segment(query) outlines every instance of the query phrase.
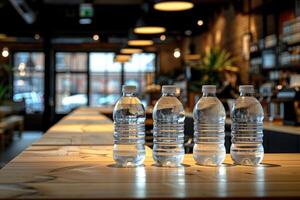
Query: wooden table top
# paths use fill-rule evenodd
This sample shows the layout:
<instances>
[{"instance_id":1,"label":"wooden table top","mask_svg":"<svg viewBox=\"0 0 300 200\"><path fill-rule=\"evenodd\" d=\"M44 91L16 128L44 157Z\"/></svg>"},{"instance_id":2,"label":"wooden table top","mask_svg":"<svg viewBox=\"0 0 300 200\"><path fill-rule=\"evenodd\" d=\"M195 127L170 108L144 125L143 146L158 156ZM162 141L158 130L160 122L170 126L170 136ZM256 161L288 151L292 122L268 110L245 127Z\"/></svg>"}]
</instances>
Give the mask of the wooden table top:
<instances>
[{"instance_id":1,"label":"wooden table top","mask_svg":"<svg viewBox=\"0 0 300 200\"><path fill-rule=\"evenodd\" d=\"M207 167L195 165L192 155L185 155L184 166L177 168L163 168L155 166L152 160L152 149L146 148L146 158L145 165L137 168L116 168L112 156L112 136L113 126L110 120L92 109L78 109L48 130L42 139L27 149L0 170L0 198L55 199L92 199L123 198L127 199L138 198L200 198L204 199L233 198L260 198L264 197L285 199L292 198L300 198L300 154L266 154L262 165L256 167L234 166L228 154L223 165L219 167Z\"/></svg>"}]
</instances>

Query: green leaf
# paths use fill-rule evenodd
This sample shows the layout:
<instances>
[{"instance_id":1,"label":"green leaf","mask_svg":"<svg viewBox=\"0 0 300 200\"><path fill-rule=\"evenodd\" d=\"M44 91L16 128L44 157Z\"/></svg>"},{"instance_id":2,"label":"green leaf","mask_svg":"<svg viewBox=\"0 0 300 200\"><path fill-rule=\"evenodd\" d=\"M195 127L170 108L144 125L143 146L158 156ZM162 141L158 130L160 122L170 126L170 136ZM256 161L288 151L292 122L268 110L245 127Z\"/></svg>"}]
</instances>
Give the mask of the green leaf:
<instances>
[{"instance_id":1,"label":"green leaf","mask_svg":"<svg viewBox=\"0 0 300 200\"><path fill-rule=\"evenodd\" d=\"M218 47L215 47L210 49L208 53L203 55L201 61L196 62L192 64L190 62L190 66L200 71L202 75L200 80L196 83L196 82L191 83L191 85L190 89L192 90L199 89L197 88L202 86L200 85L207 84L217 84L219 80L221 70L228 66L231 66L235 60L234 56L233 58L231 54L231 53L225 50Z\"/></svg>"}]
</instances>

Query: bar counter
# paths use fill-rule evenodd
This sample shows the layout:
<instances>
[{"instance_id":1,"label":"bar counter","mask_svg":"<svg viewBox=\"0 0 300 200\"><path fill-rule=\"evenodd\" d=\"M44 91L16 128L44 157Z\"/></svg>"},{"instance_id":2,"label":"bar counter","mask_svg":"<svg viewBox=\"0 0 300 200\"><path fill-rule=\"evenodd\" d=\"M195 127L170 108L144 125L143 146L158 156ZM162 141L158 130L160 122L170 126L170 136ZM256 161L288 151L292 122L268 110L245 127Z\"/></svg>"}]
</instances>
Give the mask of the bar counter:
<instances>
[{"instance_id":1,"label":"bar counter","mask_svg":"<svg viewBox=\"0 0 300 200\"><path fill-rule=\"evenodd\" d=\"M114 198L118 199L147 198L191 198L214 199L222 198L235 199L245 198L250 199L263 198L300 199L300 154L266 154L262 164L256 167L234 166L228 154L223 165L219 167L207 167L195 165L191 154L186 154L183 167L177 168L163 168L153 165L151 148L147 148L147 154L144 166L135 168L116 168L112 157L113 131L113 125L110 119L99 113L99 109L87 108L81 108L71 113L47 131L43 138L31 146L0 170L0 198L7 199L25 198L34 199L101 199Z\"/></svg>"},{"instance_id":2,"label":"bar counter","mask_svg":"<svg viewBox=\"0 0 300 200\"><path fill-rule=\"evenodd\" d=\"M264 131L269 131L282 133L298 135L300 136L300 126L297 126L285 125L281 122L266 122L265 120L264 125ZM95 110L97 110L99 112L108 116L111 116L113 111L113 107L96 107ZM186 112L186 117L188 117L193 118L193 114L190 112ZM151 109L147 109L146 111L148 115L152 115L152 111ZM231 125L231 120L227 118L226 120L226 124Z\"/></svg>"}]
</instances>

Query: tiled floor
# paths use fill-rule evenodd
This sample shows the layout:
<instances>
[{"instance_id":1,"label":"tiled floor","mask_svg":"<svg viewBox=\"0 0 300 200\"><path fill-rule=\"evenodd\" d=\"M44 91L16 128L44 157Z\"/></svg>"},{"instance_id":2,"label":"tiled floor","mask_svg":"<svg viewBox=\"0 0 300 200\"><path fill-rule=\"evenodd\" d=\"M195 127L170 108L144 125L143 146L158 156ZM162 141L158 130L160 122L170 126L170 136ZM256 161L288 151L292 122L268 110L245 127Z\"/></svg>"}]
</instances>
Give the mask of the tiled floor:
<instances>
[{"instance_id":1,"label":"tiled floor","mask_svg":"<svg viewBox=\"0 0 300 200\"><path fill-rule=\"evenodd\" d=\"M7 163L15 157L25 149L40 138L41 138L42 134L42 132L32 131L26 131L22 134L22 138L18 137L18 133L17 135L16 133L13 139L10 143L6 145L6 147L1 150L0 151L0 168L1 168Z\"/></svg>"}]
</instances>

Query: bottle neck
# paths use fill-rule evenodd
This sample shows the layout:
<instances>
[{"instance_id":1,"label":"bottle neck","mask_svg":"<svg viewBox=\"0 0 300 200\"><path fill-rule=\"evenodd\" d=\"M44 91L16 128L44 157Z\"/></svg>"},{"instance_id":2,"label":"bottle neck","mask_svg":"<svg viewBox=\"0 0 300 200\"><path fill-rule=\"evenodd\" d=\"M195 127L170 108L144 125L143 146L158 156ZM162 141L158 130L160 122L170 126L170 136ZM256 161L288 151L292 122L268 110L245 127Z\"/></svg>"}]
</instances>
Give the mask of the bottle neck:
<instances>
[{"instance_id":1,"label":"bottle neck","mask_svg":"<svg viewBox=\"0 0 300 200\"><path fill-rule=\"evenodd\" d=\"M216 97L216 93L206 92L204 92L203 95L203 97Z\"/></svg>"},{"instance_id":2,"label":"bottle neck","mask_svg":"<svg viewBox=\"0 0 300 200\"><path fill-rule=\"evenodd\" d=\"M176 97L176 93L163 93L162 96L169 96Z\"/></svg>"},{"instance_id":3,"label":"bottle neck","mask_svg":"<svg viewBox=\"0 0 300 200\"><path fill-rule=\"evenodd\" d=\"M135 94L133 93L127 93L123 92L123 96L126 97L135 97Z\"/></svg>"},{"instance_id":4,"label":"bottle neck","mask_svg":"<svg viewBox=\"0 0 300 200\"><path fill-rule=\"evenodd\" d=\"M240 92L240 96L243 97L252 97L255 95L251 92Z\"/></svg>"}]
</instances>

